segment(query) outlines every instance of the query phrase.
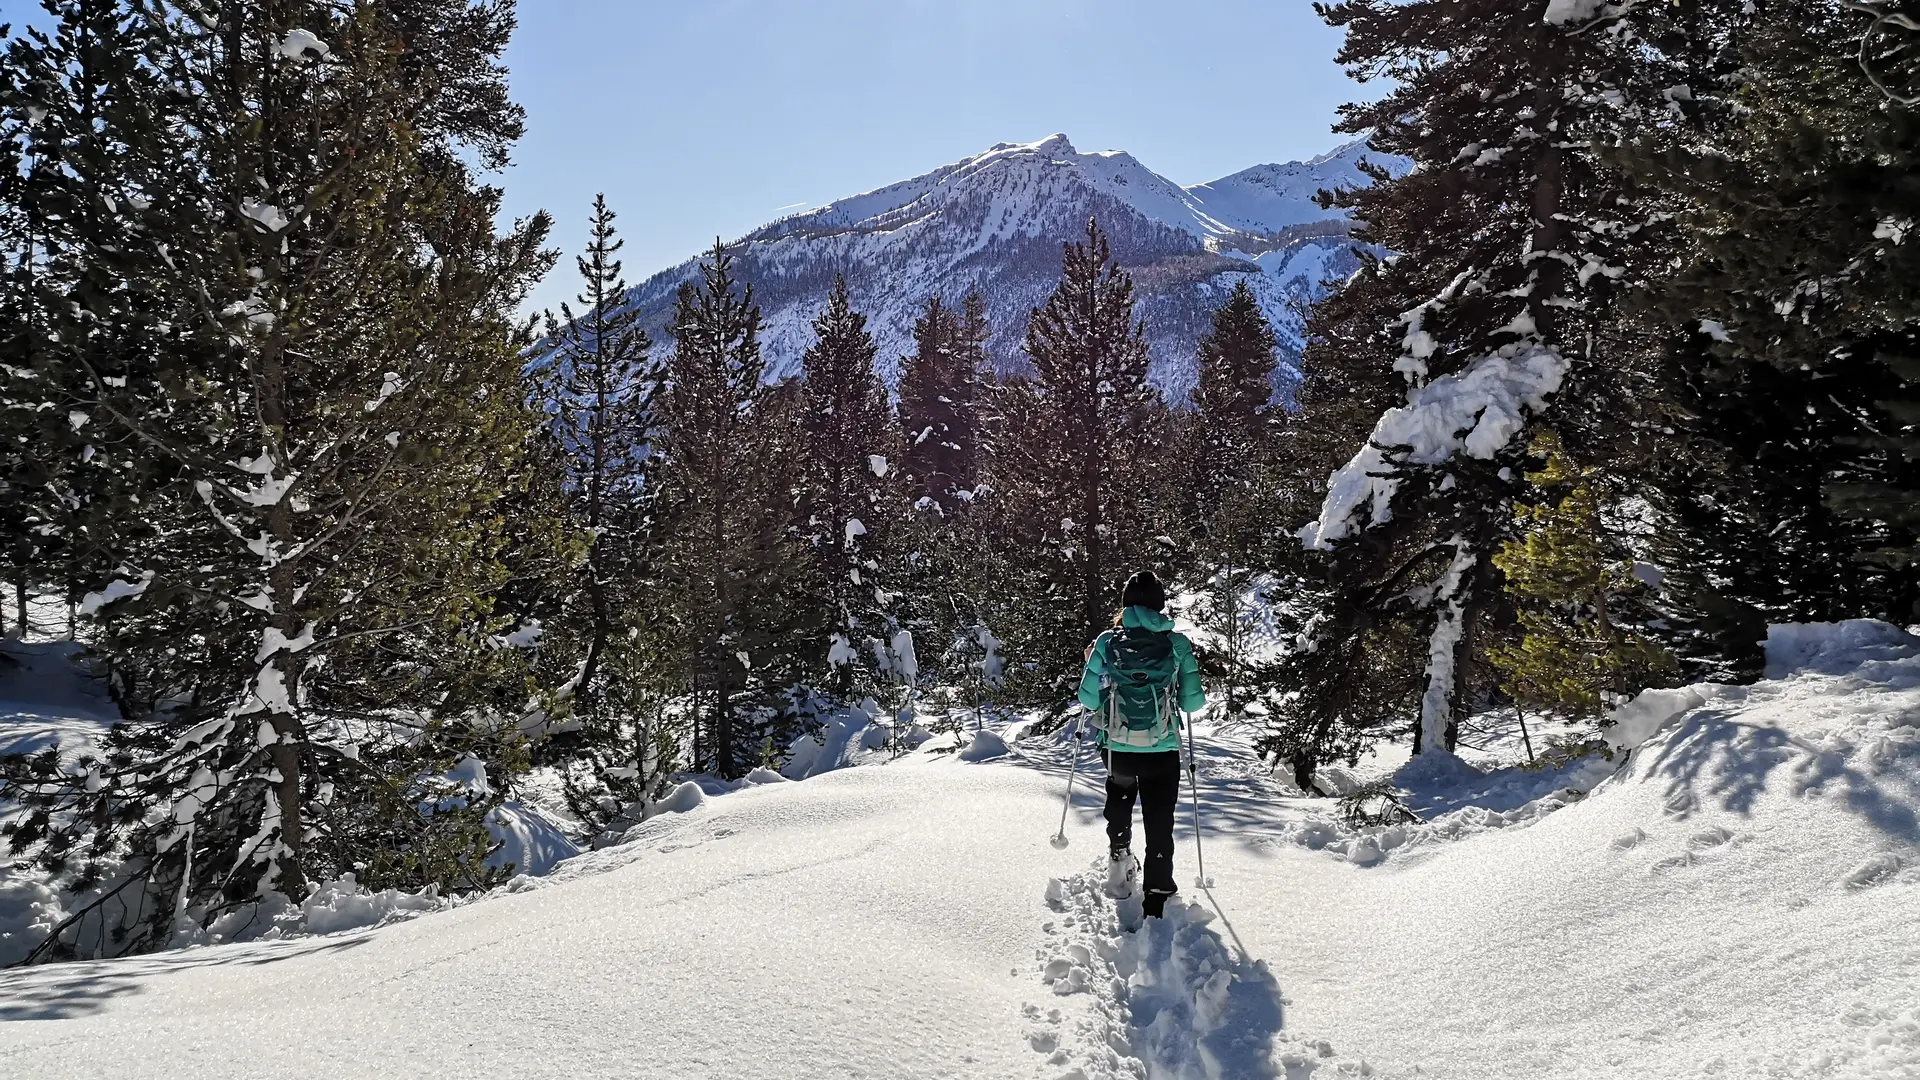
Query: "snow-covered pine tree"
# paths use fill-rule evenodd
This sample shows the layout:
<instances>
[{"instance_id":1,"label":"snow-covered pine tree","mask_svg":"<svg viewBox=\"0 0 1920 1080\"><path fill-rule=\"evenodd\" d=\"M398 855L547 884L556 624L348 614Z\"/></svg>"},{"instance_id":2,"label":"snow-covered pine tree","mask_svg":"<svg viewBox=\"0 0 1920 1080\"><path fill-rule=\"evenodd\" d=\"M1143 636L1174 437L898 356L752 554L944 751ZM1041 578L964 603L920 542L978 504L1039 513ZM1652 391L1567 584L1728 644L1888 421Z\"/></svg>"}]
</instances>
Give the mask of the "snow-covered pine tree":
<instances>
[{"instance_id":1,"label":"snow-covered pine tree","mask_svg":"<svg viewBox=\"0 0 1920 1080\"><path fill-rule=\"evenodd\" d=\"M648 538L643 504L652 408L662 379L649 353L651 341L626 299L614 214L602 194L595 197L586 252L575 260L584 284L577 313L563 301L558 318L550 315L542 365L541 389L557 435L573 463L568 483L576 506L573 514L588 535L580 585L586 602L584 650L574 696L588 717L599 711L606 689L602 666L625 669L610 653L622 648L636 612L634 593L644 576L644 553Z\"/></svg>"},{"instance_id":2,"label":"snow-covered pine tree","mask_svg":"<svg viewBox=\"0 0 1920 1080\"><path fill-rule=\"evenodd\" d=\"M844 277L837 275L825 308L814 322L815 340L802 357L801 416L805 455L801 508L809 566L807 591L823 665L823 688L845 701L876 692L893 671L897 632L888 578L894 575L901 511L892 475L901 456L894 418L874 366L876 348L862 315L853 310Z\"/></svg>"},{"instance_id":3,"label":"snow-covered pine tree","mask_svg":"<svg viewBox=\"0 0 1920 1080\"><path fill-rule=\"evenodd\" d=\"M915 352L901 363L899 410L906 511L901 523L898 618L928 650L929 665L944 665L962 683L978 649L978 629L984 618L983 595L1006 584L985 570L993 560L990 538L983 533L977 500L991 495L978 484L984 456L985 343L989 335L983 297L972 290L958 309L931 298L914 324Z\"/></svg>"},{"instance_id":4,"label":"snow-covered pine tree","mask_svg":"<svg viewBox=\"0 0 1920 1080\"><path fill-rule=\"evenodd\" d=\"M913 327L915 352L902 361L898 387L898 410L903 435L902 468L912 499L940 501L952 485L948 465L953 445L948 437L952 422L948 384L957 363L959 324L958 315L937 296L929 299Z\"/></svg>"},{"instance_id":5,"label":"snow-covered pine tree","mask_svg":"<svg viewBox=\"0 0 1920 1080\"><path fill-rule=\"evenodd\" d=\"M1305 544L1339 564L1340 590L1365 612L1321 622L1325 632L1350 633L1355 625L1382 619L1425 624L1425 647L1411 660L1426 669L1416 741L1422 752L1450 750L1462 715L1490 682L1484 659L1505 605L1492 555L1513 531L1512 501L1522 491L1527 429L1554 396L1577 385L1588 362L1588 331L1614 275L1610 234L1588 227L1574 211L1615 198L1617 181L1595 166L1585 148L1609 126L1600 118L1619 58L1585 35L1546 20L1551 4L1464 0L1345 0L1318 6L1328 23L1347 32L1338 59L1356 79L1391 78L1394 86L1377 100L1343 107L1340 131L1369 132L1375 149L1412 158L1413 172L1396 180L1376 170L1375 184L1334 198L1364 223L1358 238L1397 253L1369 265L1347 288L1340 304L1315 312L1308 369L1368 367L1358 382L1376 386L1383 360L1405 380L1403 401L1379 416L1363 445L1332 475L1321 514L1300 533ZM1334 679L1374 678L1362 669L1323 672ZM1332 345L1357 339L1368 347L1351 353Z\"/></svg>"},{"instance_id":6,"label":"snow-covered pine tree","mask_svg":"<svg viewBox=\"0 0 1920 1080\"><path fill-rule=\"evenodd\" d=\"M1064 244L1063 276L1052 296L1031 314L1025 346L1036 372L1031 382L1014 384L1003 392L1010 421L989 482L1005 505L1009 533L1001 538L1047 582L1044 588L1019 593L1026 624L1016 645L1049 681L1072 681L1084 643L1110 622L1121 577L1160 555L1152 539L1167 527L1158 517L1179 484L1162 475L1158 452L1166 434L1166 407L1147 378L1149 360L1143 327L1134 320L1131 276L1114 262L1104 233L1090 220L1083 241Z\"/></svg>"},{"instance_id":7,"label":"snow-covered pine tree","mask_svg":"<svg viewBox=\"0 0 1920 1080\"><path fill-rule=\"evenodd\" d=\"M695 767L733 778L757 762L762 748L746 716L757 692L770 697L769 673L795 673L790 658L809 647L784 621L795 607L790 594L801 570L793 525L796 478L788 464L801 456L788 394L763 385L764 363L759 344L760 314L749 287L737 291L732 257L717 240L697 285L689 281L680 290L670 331L675 339L659 407L657 519L660 527L659 582L679 673L693 697L697 714L691 754Z\"/></svg>"},{"instance_id":8,"label":"snow-covered pine tree","mask_svg":"<svg viewBox=\"0 0 1920 1080\"><path fill-rule=\"evenodd\" d=\"M115 730L105 753L74 764L46 754L7 768L33 810L7 829L13 843L56 865L77 850L127 857L122 870L39 953L148 949L227 910L355 872L370 885L473 884L484 880L486 798L450 772L464 755L508 763L512 738L475 711L519 665L511 650L488 649L488 596L500 579L496 499L514 480L534 417L522 404L513 307L543 269L544 216L495 234L500 192L476 183L466 157L497 168L521 129L497 59L512 28L512 8L443 0L350 10L291 0L160 6L125 0L121 24L152 36L131 54L165 96L121 98L131 114L101 118L130 171L79 177L126 226L112 242L83 244L76 258L106 260L159 315L137 319L108 308L84 347L65 351L87 382L73 426L111 432L144 455L138 515L121 513L88 541L110 557L117 576L85 599L129 725Z\"/></svg>"},{"instance_id":9,"label":"snow-covered pine tree","mask_svg":"<svg viewBox=\"0 0 1920 1080\"><path fill-rule=\"evenodd\" d=\"M544 598L539 646L545 663L563 662L573 667L561 690L570 721L559 726L555 756L564 762L567 802L596 832L659 793L676 755L660 751L676 742L664 703L673 688L660 657L651 561L656 538L650 518L650 445L663 375L637 311L628 304L614 213L602 193L593 200L587 249L575 261L583 284L577 309L563 302L557 316L549 312L535 379L551 424L548 434L564 460L561 490L566 514L584 535L585 551L576 569Z\"/></svg>"}]
</instances>

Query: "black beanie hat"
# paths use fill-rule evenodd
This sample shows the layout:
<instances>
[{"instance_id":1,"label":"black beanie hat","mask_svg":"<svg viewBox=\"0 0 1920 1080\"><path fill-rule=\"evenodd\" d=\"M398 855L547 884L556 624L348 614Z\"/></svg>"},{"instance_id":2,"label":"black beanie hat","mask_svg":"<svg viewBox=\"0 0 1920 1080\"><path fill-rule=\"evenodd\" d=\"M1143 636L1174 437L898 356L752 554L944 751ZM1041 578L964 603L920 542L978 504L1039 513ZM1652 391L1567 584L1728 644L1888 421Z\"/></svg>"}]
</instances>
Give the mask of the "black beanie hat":
<instances>
[{"instance_id":1,"label":"black beanie hat","mask_svg":"<svg viewBox=\"0 0 1920 1080\"><path fill-rule=\"evenodd\" d=\"M1164 587L1158 578L1149 570L1142 570L1132 575L1125 584L1122 594L1122 607L1141 606L1157 611L1164 609L1166 602Z\"/></svg>"}]
</instances>

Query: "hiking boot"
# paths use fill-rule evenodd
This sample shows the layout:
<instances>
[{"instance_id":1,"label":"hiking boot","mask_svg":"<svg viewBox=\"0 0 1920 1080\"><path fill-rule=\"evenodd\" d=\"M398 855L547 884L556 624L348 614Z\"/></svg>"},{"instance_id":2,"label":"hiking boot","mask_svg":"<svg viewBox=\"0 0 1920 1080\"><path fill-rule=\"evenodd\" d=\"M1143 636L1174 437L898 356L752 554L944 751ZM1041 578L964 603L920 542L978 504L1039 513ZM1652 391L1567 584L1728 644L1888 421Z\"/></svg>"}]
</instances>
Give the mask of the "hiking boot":
<instances>
[{"instance_id":1,"label":"hiking boot","mask_svg":"<svg viewBox=\"0 0 1920 1080\"><path fill-rule=\"evenodd\" d=\"M1110 898L1123 899L1133 895L1140 871L1140 864L1129 849L1111 850L1105 891Z\"/></svg>"},{"instance_id":2,"label":"hiking boot","mask_svg":"<svg viewBox=\"0 0 1920 1080\"><path fill-rule=\"evenodd\" d=\"M1166 893L1155 891L1149 891L1144 894L1142 905L1143 916L1151 918L1163 918L1165 905L1172 893Z\"/></svg>"}]
</instances>

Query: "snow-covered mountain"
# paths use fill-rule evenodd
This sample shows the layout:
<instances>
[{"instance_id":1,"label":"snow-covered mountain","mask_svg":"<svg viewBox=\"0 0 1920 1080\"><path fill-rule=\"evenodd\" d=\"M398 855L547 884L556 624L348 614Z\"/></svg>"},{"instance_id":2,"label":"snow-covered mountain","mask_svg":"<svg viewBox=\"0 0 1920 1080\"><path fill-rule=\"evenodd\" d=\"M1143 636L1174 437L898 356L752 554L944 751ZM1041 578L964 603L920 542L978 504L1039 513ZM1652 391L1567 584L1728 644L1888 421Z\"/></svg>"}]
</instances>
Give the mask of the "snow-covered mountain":
<instances>
[{"instance_id":1,"label":"snow-covered mountain","mask_svg":"<svg viewBox=\"0 0 1920 1080\"><path fill-rule=\"evenodd\" d=\"M1081 236L1089 216L1099 220L1118 259L1134 273L1139 310L1150 334L1155 381L1177 401L1194 379L1195 341L1207 326L1209 313L1239 279L1251 281L1283 341L1283 394L1296 376L1305 305L1320 294L1324 282L1349 274L1357 266L1344 216L1312 202L1316 190L1367 183L1357 164L1368 155L1392 165L1358 141L1307 162L1257 166L1210 183L1183 189L1122 151L1079 153L1064 134L1029 144L1004 143L928 174L777 220L735 242L740 278L752 284L764 311L770 377L794 373L811 338L810 326L836 273L846 273L857 306L868 316L887 373L911 349L911 322L930 295L954 302L976 286L988 300L993 356L1006 370L1020 370L1027 313L1046 298L1060 274L1061 243ZM671 342L664 332L678 285L697 276L697 261L691 260L644 281L632 293L657 341Z\"/></svg>"}]
</instances>

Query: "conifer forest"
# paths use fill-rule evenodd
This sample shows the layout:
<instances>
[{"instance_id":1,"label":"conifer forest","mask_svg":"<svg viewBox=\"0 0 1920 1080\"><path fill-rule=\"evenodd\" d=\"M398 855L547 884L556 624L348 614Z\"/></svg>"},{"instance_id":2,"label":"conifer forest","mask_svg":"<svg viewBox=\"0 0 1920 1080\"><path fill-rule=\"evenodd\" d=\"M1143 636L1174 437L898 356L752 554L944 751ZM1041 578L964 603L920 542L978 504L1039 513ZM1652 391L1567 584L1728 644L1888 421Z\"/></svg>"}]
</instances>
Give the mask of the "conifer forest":
<instances>
[{"instance_id":1,"label":"conifer forest","mask_svg":"<svg viewBox=\"0 0 1920 1080\"><path fill-rule=\"evenodd\" d=\"M1907 1076L1920 1067L1920 938L1892 929L1920 894L1920 705L1920 93L1920 4L1888 0L1321 0L1349 100L1331 126L1356 147L1354 181L1307 188L1313 226L1224 225L1170 262L1140 253L1175 234L1112 201L1073 205L1070 232L982 238L1042 270L1031 296L984 272L908 273L808 217L713 245L667 286L626 250L653 210L604 197L515 217L505 208L529 114L516 102L507 49L530 3L466 0L20 0L0 44L0 962L39 972L448 911L412 925L542 902L703 814L749 815L699 842L740 846L784 786L848 810L792 808L823 835L880 798L982 834L1020 805L1024 845L1054 825L1099 852L1101 761L1081 745L1083 668L1136 570L1163 581L1207 691L1177 824L1228 884L1270 845L1362 877L1437 871L1456 844L1545 843L1614 803L1596 840L1488 862L1405 892L1487 910L1552 925L1552 903L1484 899L1551 864L1623 861L1710 807L1730 840L1675 833L1673 860L1578 888L1590 907L1738 912L1802 865L1777 852L1721 900L1676 877L1816 838L1861 866L1808 869L1826 925L1778 932L1816 958L1842 924L1884 928L1881 960L1849 967L1862 1048L1828 1052L1824 1026L1675 1059L1633 1056L1711 1039L1666 1026L1633 1049L1432 1041L1430 1076ZM1416 1052L1310 996L1280 946L1232 937L1317 904L1242 884L1211 927L1182 845L1180 919L1161 954L1066 867L1017 878L1021 902L1093 940L988 966L1038 1002L1006 1052L1048 1077L1415 1075ZM888 1048L855 1039L817 1075L1028 1075L952 1055L910 1003ZM652 1064L605 1076L810 1076L714 1050L730 1067L688 1065L659 1018ZM802 918L796 892L774 903L692 898L728 935ZM1280 300L1251 238L1329 261ZM1840 988L1767 985L1842 1031ZM86 737L58 731L54 667L98 722ZM1394 899L1314 885L1326 904L1393 920ZM1004 143L969 169L1026 152L1054 166L1115 158ZM299 1075L327 1057L292 1049L244 1075ZM10 999L54 1001L53 983L0 983L0 1020ZM774 280L776 241L824 254ZM1043 1011L1085 1000L1110 1037ZM1006 789L942 795L962 767ZM1418 1002L1448 998L1410 973L1391 984ZM1620 941L1618 928L1566 921L1568 936ZM698 109L693 90L633 107ZM584 245L556 242L556 221L586 224ZM1205 304L1174 326L1169 291Z\"/></svg>"}]
</instances>

